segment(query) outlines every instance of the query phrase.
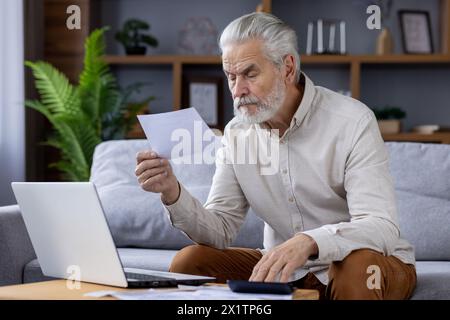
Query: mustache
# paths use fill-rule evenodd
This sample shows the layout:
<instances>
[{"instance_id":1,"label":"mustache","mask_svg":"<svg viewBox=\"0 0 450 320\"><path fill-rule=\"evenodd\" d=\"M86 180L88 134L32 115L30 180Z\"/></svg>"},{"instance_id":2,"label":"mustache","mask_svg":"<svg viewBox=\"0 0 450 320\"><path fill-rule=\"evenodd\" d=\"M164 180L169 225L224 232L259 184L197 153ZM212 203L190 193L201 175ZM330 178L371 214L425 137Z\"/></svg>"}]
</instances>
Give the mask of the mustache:
<instances>
[{"instance_id":1,"label":"mustache","mask_svg":"<svg viewBox=\"0 0 450 320\"><path fill-rule=\"evenodd\" d=\"M260 99L255 96L251 95L247 95L249 96L238 97L234 99L233 104L235 109L236 109L241 106L251 104L258 104L260 103Z\"/></svg>"}]
</instances>

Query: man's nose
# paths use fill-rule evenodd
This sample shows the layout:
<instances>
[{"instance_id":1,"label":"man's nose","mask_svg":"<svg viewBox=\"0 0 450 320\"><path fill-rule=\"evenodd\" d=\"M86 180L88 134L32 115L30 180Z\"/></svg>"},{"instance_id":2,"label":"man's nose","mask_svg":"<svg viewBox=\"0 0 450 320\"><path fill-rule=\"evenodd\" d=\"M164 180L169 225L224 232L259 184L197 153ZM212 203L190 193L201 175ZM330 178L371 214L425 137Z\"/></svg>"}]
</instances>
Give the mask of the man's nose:
<instances>
[{"instance_id":1,"label":"man's nose","mask_svg":"<svg viewBox=\"0 0 450 320\"><path fill-rule=\"evenodd\" d=\"M249 94L249 90L247 84L245 80L240 78L241 77L237 77L236 80L235 85L233 89L233 99L244 96Z\"/></svg>"}]
</instances>

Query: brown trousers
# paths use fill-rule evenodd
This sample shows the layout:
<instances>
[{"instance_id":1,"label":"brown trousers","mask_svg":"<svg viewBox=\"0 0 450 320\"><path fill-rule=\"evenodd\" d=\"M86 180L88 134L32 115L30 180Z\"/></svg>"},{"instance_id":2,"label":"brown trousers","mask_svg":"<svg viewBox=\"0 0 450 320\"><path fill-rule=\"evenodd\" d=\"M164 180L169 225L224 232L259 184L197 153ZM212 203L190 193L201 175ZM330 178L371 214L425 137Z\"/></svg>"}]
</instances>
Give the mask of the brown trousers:
<instances>
[{"instance_id":1,"label":"brown trousers","mask_svg":"<svg viewBox=\"0 0 450 320\"><path fill-rule=\"evenodd\" d=\"M308 273L305 277L292 283L298 288L309 289L315 289L319 291L321 299L356 299L360 300L381 299L408 299L412 294L416 285L416 273L413 265L405 264L395 257L391 256L386 257L375 251L367 249L361 249L353 252L342 261L331 263L329 270L329 282L327 286L323 285L312 273ZM221 250L202 245L191 245L180 250L174 258L170 267L170 272L184 273L197 275L212 276L222 283L229 279L238 280L248 280L254 267L263 255L258 250L245 248L232 248Z\"/></svg>"}]
</instances>

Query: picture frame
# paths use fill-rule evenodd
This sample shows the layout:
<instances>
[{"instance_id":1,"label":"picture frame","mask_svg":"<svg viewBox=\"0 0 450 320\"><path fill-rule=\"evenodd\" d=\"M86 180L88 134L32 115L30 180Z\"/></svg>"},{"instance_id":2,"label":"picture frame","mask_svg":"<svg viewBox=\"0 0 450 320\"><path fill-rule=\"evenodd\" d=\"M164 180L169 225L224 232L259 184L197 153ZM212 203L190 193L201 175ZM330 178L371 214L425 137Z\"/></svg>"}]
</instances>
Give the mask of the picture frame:
<instances>
[{"instance_id":1,"label":"picture frame","mask_svg":"<svg viewBox=\"0 0 450 320\"><path fill-rule=\"evenodd\" d=\"M183 96L182 94L183 105L185 108L194 107L209 127L223 130L224 126L223 111L223 80L221 77L207 76L184 76L183 87Z\"/></svg>"},{"instance_id":2,"label":"picture frame","mask_svg":"<svg viewBox=\"0 0 450 320\"><path fill-rule=\"evenodd\" d=\"M409 54L434 54L430 15L428 11L420 10L399 10L398 13L400 24L404 53Z\"/></svg>"}]
</instances>

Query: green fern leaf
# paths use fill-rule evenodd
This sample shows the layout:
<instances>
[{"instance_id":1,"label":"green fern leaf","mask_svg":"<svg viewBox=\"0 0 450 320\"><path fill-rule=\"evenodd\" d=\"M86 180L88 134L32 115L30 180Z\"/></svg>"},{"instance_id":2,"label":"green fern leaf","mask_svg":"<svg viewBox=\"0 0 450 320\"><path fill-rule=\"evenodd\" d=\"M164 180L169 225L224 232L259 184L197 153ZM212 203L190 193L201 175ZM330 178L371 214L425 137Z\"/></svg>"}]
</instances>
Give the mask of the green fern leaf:
<instances>
[{"instance_id":1,"label":"green fern leaf","mask_svg":"<svg viewBox=\"0 0 450 320\"><path fill-rule=\"evenodd\" d=\"M93 31L87 39L85 43L85 50L84 69L80 76L79 85L79 91L82 102L81 106L87 116L95 122L93 124L100 136L102 128L101 119L103 114L110 108L115 105L119 95L117 83L114 77L111 73L108 65L104 60L105 43L104 38L104 33L107 28L101 28Z\"/></svg>"},{"instance_id":2,"label":"green fern leaf","mask_svg":"<svg viewBox=\"0 0 450 320\"><path fill-rule=\"evenodd\" d=\"M50 113L42 103L38 101L26 101L26 105L42 113L50 122L56 131L56 136L51 139L47 140L47 144L57 147L61 152L64 160L65 158L71 165L71 175L74 175L78 177L76 181L86 181L89 179L91 159L88 158L92 154L91 147L86 151L87 158L81 142L79 136L82 135L79 131L81 126L85 126L85 122L81 125L79 124L73 128L74 124L76 118L71 118L67 115L61 114L54 115ZM69 166L65 166L64 172L68 171Z\"/></svg>"},{"instance_id":3,"label":"green fern leaf","mask_svg":"<svg viewBox=\"0 0 450 320\"><path fill-rule=\"evenodd\" d=\"M34 62L26 61L25 65L31 68L34 76L36 80L35 81L36 87L41 97L42 104L52 113L56 114L63 113L72 115L76 115L80 110L80 103L76 89L72 86L64 75L48 63L40 61Z\"/></svg>"},{"instance_id":4,"label":"green fern leaf","mask_svg":"<svg viewBox=\"0 0 450 320\"><path fill-rule=\"evenodd\" d=\"M94 30L85 43L85 51L84 68L77 87L72 86L64 75L49 64L44 62L25 62L31 69L35 78L36 87L41 97L41 101L31 100L26 100L25 105L43 114L53 126L53 132L43 144L60 150L60 160L50 165L61 171L66 179L73 181L85 181L89 180L92 161L95 148L103 139L112 139L123 138L140 109L154 98L152 97L139 103L130 104L128 100L132 93L137 90L142 84L129 86L125 91L121 91L116 80L104 59L105 44L104 33L107 28Z\"/></svg>"}]
</instances>

